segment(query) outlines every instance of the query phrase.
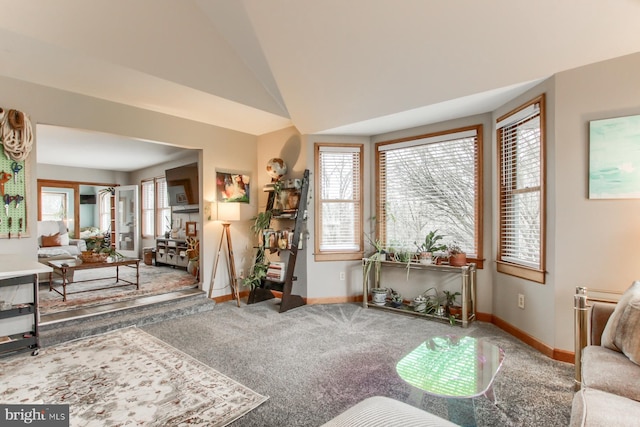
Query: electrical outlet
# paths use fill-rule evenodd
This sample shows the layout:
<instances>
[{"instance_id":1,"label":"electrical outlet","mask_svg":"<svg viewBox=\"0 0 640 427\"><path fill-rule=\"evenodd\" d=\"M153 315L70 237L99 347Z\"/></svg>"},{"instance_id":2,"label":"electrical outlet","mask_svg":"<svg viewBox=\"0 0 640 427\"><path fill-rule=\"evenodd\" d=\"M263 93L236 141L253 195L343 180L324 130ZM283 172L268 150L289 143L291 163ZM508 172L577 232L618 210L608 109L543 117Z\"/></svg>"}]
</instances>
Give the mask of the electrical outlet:
<instances>
[{"instance_id":1,"label":"electrical outlet","mask_svg":"<svg viewBox=\"0 0 640 427\"><path fill-rule=\"evenodd\" d=\"M346 276L345 272L340 272L339 275L340 280L342 281L346 280Z\"/></svg>"},{"instance_id":2,"label":"electrical outlet","mask_svg":"<svg viewBox=\"0 0 640 427\"><path fill-rule=\"evenodd\" d=\"M518 294L518 307L522 309L526 308L525 307L525 298L524 294Z\"/></svg>"}]
</instances>

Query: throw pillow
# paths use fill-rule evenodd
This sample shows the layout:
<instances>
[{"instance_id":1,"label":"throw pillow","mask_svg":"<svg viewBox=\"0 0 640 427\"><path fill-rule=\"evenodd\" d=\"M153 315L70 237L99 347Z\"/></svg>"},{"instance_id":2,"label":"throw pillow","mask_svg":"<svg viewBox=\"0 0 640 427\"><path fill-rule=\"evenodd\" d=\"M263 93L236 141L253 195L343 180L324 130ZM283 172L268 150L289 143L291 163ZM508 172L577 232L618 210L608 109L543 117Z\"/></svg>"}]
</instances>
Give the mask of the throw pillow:
<instances>
[{"instance_id":1,"label":"throw pillow","mask_svg":"<svg viewBox=\"0 0 640 427\"><path fill-rule=\"evenodd\" d=\"M607 348L620 352L621 350L616 346L614 341L617 328L623 313L626 308L631 302L640 301L640 281L634 281L629 289L627 289L618 302L614 311L607 322L601 337L601 345Z\"/></svg>"},{"instance_id":2,"label":"throw pillow","mask_svg":"<svg viewBox=\"0 0 640 427\"><path fill-rule=\"evenodd\" d=\"M640 364L640 301L635 301L626 306L621 317L615 334L614 341L615 346L621 350L633 363Z\"/></svg>"},{"instance_id":3,"label":"throw pillow","mask_svg":"<svg viewBox=\"0 0 640 427\"><path fill-rule=\"evenodd\" d=\"M69 245L69 233L67 232L60 234L60 244L61 246L65 246Z\"/></svg>"},{"instance_id":4,"label":"throw pillow","mask_svg":"<svg viewBox=\"0 0 640 427\"><path fill-rule=\"evenodd\" d=\"M56 233L56 234L48 236L42 236L42 247L46 247L61 246L61 238L59 233Z\"/></svg>"}]
</instances>

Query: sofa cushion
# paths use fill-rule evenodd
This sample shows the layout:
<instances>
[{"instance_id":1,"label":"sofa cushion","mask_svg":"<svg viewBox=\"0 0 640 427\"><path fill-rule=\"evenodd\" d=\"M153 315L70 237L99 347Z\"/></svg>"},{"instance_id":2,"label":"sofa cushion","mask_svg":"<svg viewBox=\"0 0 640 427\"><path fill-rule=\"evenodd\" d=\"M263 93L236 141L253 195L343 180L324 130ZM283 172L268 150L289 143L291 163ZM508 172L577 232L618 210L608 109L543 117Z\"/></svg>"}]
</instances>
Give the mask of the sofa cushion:
<instances>
[{"instance_id":1,"label":"sofa cushion","mask_svg":"<svg viewBox=\"0 0 640 427\"><path fill-rule=\"evenodd\" d=\"M621 351L621 349L615 345L615 340L616 330L617 330L620 320L625 310L630 303L640 302L640 281L634 281L628 290L626 290L618 302L614 311L607 322L601 338L601 345L607 348L617 351Z\"/></svg>"},{"instance_id":2,"label":"sofa cushion","mask_svg":"<svg viewBox=\"0 0 640 427\"><path fill-rule=\"evenodd\" d=\"M616 330L614 338L614 343L633 363L640 364L640 301L628 303L623 312Z\"/></svg>"},{"instance_id":3,"label":"sofa cushion","mask_svg":"<svg viewBox=\"0 0 640 427\"><path fill-rule=\"evenodd\" d=\"M41 236L42 243L41 245L43 248L61 246L61 237L59 233L54 234L49 236L45 235Z\"/></svg>"},{"instance_id":4,"label":"sofa cushion","mask_svg":"<svg viewBox=\"0 0 640 427\"><path fill-rule=\"evenodd\" d=\"M583 388L574 395L571 413L570 427L585 426L598 426L605 427L612 426L628 426L637 425L640 415L640 403L617 395L589 388Z\"/></svg>"},{"instance_id":5,"label":"sofa cushion","mask_svg":"<svg viewBox=\"0 0 640 427\"><path fill-rule=\"evenodd\" d=\"M595 346L591 345L584 348L582 352L582 384L587 387L617 394L640 402L640 382L638 382L638 376L640 373L640 368L622 353L600 346Z\"/></svg>"},{"instance_id":6,"label":"sofa cushion","mask_svg":"<svg viewBox=\"0 0 640 427\"><path fill-rule=\"evenodd\" d=\"M61 234L67 233L67 229L65 223L62 221L49 220L45 221L37 221L37 227L38 245L42 247L42 243L41 236L49 236L53 235L57 233Z\"/></svg>"}]
</instances>

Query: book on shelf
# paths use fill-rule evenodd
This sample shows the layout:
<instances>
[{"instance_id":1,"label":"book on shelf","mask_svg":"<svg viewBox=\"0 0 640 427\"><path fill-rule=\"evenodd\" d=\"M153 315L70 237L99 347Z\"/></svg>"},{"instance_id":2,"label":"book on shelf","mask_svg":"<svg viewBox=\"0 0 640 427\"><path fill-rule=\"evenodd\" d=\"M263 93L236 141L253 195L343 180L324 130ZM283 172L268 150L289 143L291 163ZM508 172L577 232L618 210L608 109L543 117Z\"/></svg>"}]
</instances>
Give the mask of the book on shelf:
<instances>
[{"instance_id":1,"label":"book on shelf","mask_svg":"<svg viewBox=\"0 0 640 427\"><path fill-rule=\"evenodd\" d=\"M285 262L271 262L267 270L266 277L269 280L280 282L284 281L285 269Z\"/></svg>"}]
</instances>

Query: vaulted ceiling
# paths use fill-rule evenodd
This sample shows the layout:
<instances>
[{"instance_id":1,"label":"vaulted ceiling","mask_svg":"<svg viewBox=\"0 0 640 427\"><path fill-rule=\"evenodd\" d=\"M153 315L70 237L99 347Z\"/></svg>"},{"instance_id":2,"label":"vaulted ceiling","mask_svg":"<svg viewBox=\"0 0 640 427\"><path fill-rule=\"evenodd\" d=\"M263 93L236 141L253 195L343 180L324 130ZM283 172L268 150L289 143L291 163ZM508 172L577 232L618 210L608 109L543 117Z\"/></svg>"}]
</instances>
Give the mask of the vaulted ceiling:
<instances>
[{"instance_id":1,"label":"vaulted ceiling","mask_svg":"<svg viewBox=\"0 0 640 427\"><path fill-rule=\"evenodd\" d=\"M546 0L530 1L496 0L474 1L415 0L43 0L13 1L0 0L0 75L49 86L257 135L294 125L302 134L323 133L370 135L489 111L557 72L640 51L640 0Z\"/></svg>"}]
</instances>

